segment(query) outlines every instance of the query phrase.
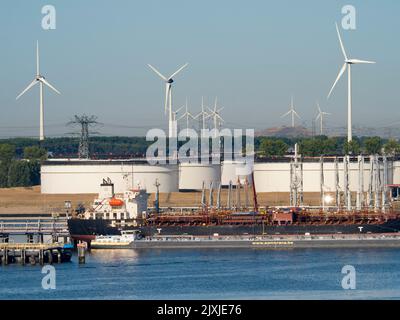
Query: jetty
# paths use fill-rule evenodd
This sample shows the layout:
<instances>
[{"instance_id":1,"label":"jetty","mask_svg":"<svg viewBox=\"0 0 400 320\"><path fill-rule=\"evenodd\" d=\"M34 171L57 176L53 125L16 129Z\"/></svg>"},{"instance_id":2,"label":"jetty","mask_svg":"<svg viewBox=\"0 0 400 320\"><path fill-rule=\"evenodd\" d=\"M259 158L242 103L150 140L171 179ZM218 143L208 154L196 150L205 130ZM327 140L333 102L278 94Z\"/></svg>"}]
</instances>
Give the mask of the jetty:
<instances>
[{"instance_id":1,"label":"jetty","mask_svg":"<svg viewBox=\"0 0 400 320\"><path fill-rule=\"evenodd\" d=\"M49 244L39 243L0 243L0 259L2 265L7 265L13 263L20 263L22 266L28 263L32 265L38 264L42 265L46 263L50 264L66 262L70 261L72 255L71 250L65 248L64 244L60 243L53 243Z\"/></svg>"}]
</instances>

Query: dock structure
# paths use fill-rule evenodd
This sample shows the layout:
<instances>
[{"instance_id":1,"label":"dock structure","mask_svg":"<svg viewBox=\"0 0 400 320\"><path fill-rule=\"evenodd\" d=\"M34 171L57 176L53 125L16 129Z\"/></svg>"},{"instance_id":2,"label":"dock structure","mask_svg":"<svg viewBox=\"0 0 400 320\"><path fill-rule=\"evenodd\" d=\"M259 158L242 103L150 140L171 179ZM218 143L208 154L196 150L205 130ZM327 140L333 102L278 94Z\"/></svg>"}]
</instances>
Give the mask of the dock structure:
<instances>
[{"instance_id":1,"label":"dock structure","mask_svg":"<svg viewBox=\"0 0 400 320\"><path fill-rule=\"evenodd\" d=\"M67 219L63 218L56 219L52 218L14 218L2 218L0 221L0 233L7 234L24 234L28 233L57 234L67 234L68 230Z\"/></svg>"},{"instance_id":2,"label":"dock structure","mask_svg":"<svg viewBox=\"0 0 400 320\"><path fill-rule=\"evenodd\" d=\"M47 237L47 241L58 242L60 238L63 238L65 243L69 235L67 220L64 218L59 219L49 218L18 218L14 217L12 218L2 218L0 221L0 243L5 242L10 242L9 239L14 236L26 236L26 242L31 243L36 242L41 243L46 242L43 240Z\"/></svg>"},{"instance_id":3,"label":"dock structure","mask_svg":"<svg viewBox=\"0 0 400 320\"><path fill-rule=\"evenodd\" d=\"M28 263L32 265L39 263L40 265L65 262L70 261L71 253L69 250L65 250L63 244L59 243L44 244L42 243L0 243L0 255L1 265L7 265L13 263L20 263L22 266Z\"/></svg>"}]
</instances>

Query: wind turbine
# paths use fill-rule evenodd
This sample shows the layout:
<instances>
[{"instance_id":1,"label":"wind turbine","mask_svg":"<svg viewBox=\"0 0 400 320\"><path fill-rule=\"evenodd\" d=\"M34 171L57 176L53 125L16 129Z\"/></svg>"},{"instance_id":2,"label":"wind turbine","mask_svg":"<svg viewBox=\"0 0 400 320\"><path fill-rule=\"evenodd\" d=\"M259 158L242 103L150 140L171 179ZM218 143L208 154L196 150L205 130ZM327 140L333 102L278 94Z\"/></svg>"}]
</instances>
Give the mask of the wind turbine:
<instances>
[{"instance_id":1,"label":"wind turbine","mask_svg":"<svg viewBox=\"0 0 400 320\"><path fill-rule=\"evenodd\" d=\"M300 120L301 118L298 114L294 109L293 96L291 99L291 103L290 110L286 113L281 116L282 118L287 116L290 115L291 115L291 127L294 128L295 126L295 116L297 116Z\"/></svg>"},{"instance_id":2,"label":"wind turbine","mask_svg":"<svg viewBox=\"0 0 400 320\"><path fill-rule=\"evenodd\" d=\"M186 117L186 136L189 136L189 118L195 119L194 118L194 117L188 110L188 101L186 97L185 109L185 113L179 118L177 119L180 120Z\"/></svg>"},{"instance_id":3,"label":"wind turbine","mask_svg":"<svg viewBox=\"0 0 400 320\"><path fill-rule=\"evenodd\" d=\"M341 68L337 77L328 95L328 100L331 95L337 83L347 69L348 73L348 110L347 139L349 143L352 139L352 107L351 84L351 65L356 64L374 64L374 61L370 61L355 59L349 59L346 53L342 40L337 23L336 24L336 29L341 49L345 59L342 68Z\"/></svg>"},{"instance_id":4,"label":"wind turbine","mask_svg":"<svg viewBox=\"0 0 400 320\"><path fill-rule=\"evenodd\" d=\"M223 122L224 122L223 118L220 116L220 112L225 108L223 107L219 109L218 110L217 103L217 96L215 99L214 108L213 110L209 108L208 108L211 113L210 115L213 119L214 125L214 129L219 129L219 125Z\"/></svg>"},{"instance_id":5,"label":"wind turbine","mask_svg":"<svg viewBox=\"0 0 400 320\"><path fill-rule=\"evenodd\" d=\"M205 130L206 128L206 119L210 117L210 115L203 109L205 109L204 102L204 97L202 97L201 108L201 112L194 117L196 119L200 117L201 117L201 122L202 122L201 126L202 126L200 130Z\"/></svg>"},{"instance_id":6,"label":"wind turbine","mask_svg":"<svg viewBox=\"0 0 400 320\"><path fill-rule=\"evenodd\" d=\"M28 91L37 84L39 84L39 91L40 95L39 99L40 113L40 126L39 141L43 141L45 137L44 134L44 107L43 86L45 85L57 93L60 94L60 92L47 81L44 76L40 74L40 66L39 47L39 43L37 40L36 53L36 74L34 80L16 97L16 101L17 100Z\"/></svg>"},{"instance_id":7,"label":"wind turbine","mask_svg":"<svg viewBox=\"0 0 400 320\"><path fill-rule=\"evenodd\" d=\"M320 135L324 134L323 133L323 117L329 115L331 115L331 113L323 112L320 107L319 103L317 101L318 114L315 120L320 120Z\"/></svg>"},{"instance_id":8,"label":"wind turbine","mask_svg":"<svg viewBox=\"0 0 400 320\"><path fill-rule=\"evenodd\" d=\"M176 110L172 112L172 121L173 129L176 135L175 136L176 138L178 131L178 126L177 115L180 111L181 110L183 109L183 106L181 107Z\"/></svg>"},{"instance_id":9,"label":"wind turbine","mask_svg":"<svg viewBox=\"0 0 400 320\"><path fill-rule=\"evenodd\" d=\"M169 127L169 136L170 138L175 137L177 136L176 127L176 121L175 123L173 119L172 102L172 83L174 82L173 77L175 76L181 71L189 64L187 63L186 63L172 74L168 77L166 77L157 70L156 68L149 64L148 65L161 79L165 81L166 86L165 95L165 113L166 115L168 111Z\"/></svg>"}]
</instances>

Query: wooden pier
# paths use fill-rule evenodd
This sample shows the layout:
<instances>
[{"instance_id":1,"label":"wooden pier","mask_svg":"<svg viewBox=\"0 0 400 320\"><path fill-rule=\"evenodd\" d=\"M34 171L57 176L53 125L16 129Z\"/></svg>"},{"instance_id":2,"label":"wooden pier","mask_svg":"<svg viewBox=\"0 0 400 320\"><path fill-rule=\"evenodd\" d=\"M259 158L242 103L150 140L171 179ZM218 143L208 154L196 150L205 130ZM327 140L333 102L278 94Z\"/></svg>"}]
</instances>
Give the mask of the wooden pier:
<instances>
[{"instance_id":1,"label":"wooden pier","mask_svg":"<svg viewBox=\"0 0 400 320\"><path fill-rule=\"evenodd\" d=\"M65 250L63 244L59 243L46 244L40 243L0 243L0 259L2 265L7 265L13 263L19 263L22 265L29 264L34 265L38 263L40 265L66 262L70 261L71 255L70 250Z\"/></svg>"}]
</instances>

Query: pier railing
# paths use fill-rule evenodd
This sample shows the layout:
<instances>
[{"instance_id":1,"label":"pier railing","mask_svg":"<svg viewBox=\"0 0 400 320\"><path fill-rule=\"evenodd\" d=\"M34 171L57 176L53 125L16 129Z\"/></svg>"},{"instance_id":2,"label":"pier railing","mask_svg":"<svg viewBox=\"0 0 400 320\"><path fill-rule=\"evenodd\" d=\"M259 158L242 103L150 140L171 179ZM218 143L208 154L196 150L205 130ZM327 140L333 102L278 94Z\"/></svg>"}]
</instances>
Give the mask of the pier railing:
<instances>
[{"instance_id":1,"label":"pier railing","mask_svg":"<svg viewBox=\"0 0 400 320\"><path fill-rule=\"evenodd\" d=\"M68 230L67 219L48 219L50 218L44 219L14 219L4 219L0 221L0 233L7 234L25 234L29 233L38 234L68 234Z\"/></svg>"}]
</instances>

